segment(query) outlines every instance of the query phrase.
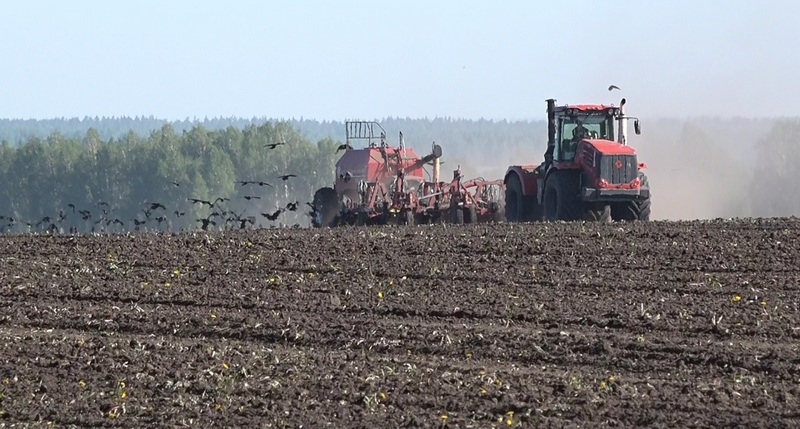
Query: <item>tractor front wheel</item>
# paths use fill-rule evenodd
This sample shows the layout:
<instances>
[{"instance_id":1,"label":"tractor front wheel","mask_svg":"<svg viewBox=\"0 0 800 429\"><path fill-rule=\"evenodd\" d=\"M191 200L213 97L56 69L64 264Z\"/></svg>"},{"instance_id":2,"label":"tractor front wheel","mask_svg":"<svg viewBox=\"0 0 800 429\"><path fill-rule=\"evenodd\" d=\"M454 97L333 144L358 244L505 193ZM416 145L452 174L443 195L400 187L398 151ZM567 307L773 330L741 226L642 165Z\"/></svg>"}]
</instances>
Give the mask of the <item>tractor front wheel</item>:
<instances>
[{"instance_id":1,"label":"tractor front wheel","mask_svg":"<svg viewBox=\"0 0 800 429\"><path fill-rule=\"evenodd\" d=\"M631 221L649 221L651 213L651 204L650 195L645 199L627 202L615 203L612 207L612 217L614 220ZM643 172L639 172L640 186L644 189L650 189L647 176Z\"/></svg>"}]
</instances>

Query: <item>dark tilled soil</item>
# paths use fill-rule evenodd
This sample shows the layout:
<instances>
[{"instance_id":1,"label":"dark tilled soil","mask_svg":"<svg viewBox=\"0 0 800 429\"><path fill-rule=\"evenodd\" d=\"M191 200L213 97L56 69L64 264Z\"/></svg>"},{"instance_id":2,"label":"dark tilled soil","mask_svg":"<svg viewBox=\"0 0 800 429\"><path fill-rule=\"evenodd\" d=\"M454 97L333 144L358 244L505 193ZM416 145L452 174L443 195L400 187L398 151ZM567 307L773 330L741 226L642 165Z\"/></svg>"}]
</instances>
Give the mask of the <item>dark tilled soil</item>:
<instances>
[{"instance_id":1,"label":"dark tilled soil","mask_svg":"<svg viewBox=\"0 0 800 429\"><path fill-rule=\"evenodd\" d=\"M800 312L800 219L679 223L487 225L280 230L184 235L0 236L0 426L109 427L542 427L795 427L800 415Z\"/></svg>"}]
</instances>

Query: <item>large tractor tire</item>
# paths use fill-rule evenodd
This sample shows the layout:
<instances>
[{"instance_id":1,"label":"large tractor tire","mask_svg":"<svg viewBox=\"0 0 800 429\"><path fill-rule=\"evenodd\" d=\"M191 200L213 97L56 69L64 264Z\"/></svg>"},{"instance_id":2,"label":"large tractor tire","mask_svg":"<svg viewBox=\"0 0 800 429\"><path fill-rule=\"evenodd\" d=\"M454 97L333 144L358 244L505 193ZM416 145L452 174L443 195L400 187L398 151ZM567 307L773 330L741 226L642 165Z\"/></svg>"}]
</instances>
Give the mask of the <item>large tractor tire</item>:
<instances>
[{"instance_id":1,"label":"large tractor tire","mask_svg":"<svg viewBox=\"0 0 800 429\"><path fill-rule=\"evenodd\" d=\"M525 196L523 193L521 180L516 174L512 174L508 179L506 185L504 207L505 217L508 222L524 222L540 220L543 214L541 205L537 204L535 196Z\"/></svg>"},{"instance_id":2,"label":"large tractor tire","mask_svg":"<svg viewBox=\"0 0 800 429\"><path fill-rule=\"evenodd\" d=\"M649 221L651 213L651 200L649 195L646 199L628 202L616 203L612 205L612 218L617 221ZM640 171L638 175L641 183L641 188L645 188L649 189L649 182L646 174Z\"/></svg>"},{"instance_id":3,"label":"large tractor tire","mask_svg":"<svg viewBox=\"0 0 800 429\"><path fill-rule=\"evenodd\" d=\"M553 171L546 180L544 195L544 203L545 219L549 221L555 221L559 220L568 221L580 220L584 214L584 204L579 195L580 181L580 176L577 172L571 171Z\"/></svg>"},{"instance_id":4,"label":"large tractor tire","mask_svg":"<svg viewBox=\"0 0 800 429\"><path fill-rule=\"evenodd\" d=\"M312 213L312 225L315 227L331 227L336 226L339 207L337 192L332 188L326 187L320 189L315 192L312 205L315 207Z\"/></svg>"}]
</instances>

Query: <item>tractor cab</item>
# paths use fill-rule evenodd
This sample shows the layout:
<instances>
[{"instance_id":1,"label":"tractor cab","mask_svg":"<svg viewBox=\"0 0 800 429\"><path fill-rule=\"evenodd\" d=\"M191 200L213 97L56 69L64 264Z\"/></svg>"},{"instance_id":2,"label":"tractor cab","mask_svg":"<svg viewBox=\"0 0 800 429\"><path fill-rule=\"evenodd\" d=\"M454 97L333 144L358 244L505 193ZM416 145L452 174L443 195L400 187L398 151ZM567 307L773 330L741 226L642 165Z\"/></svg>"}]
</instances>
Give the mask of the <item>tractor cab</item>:
<instances>
[{"instance_id":1,"label":"tractor cab","mask_svg":"<svg viewBox=\"0 0 800 429\"><path fill-rule=\"evenodd\" d=\"M557 128L556 135L556 141L557 147L554 154L554 160L561 162L571 162L574 158L578 143L583 139L600 139L614 141L614 116L618 109L607 106L593 106L583 109L566 106L562 111L556 113Z\"/></svg>"},{"instance_id":2,"label":"tractor cab","mask_svg":"<svg viewBox=\"0 0 800 429\"><path fill-rule=\"evenodd\" d=\"M637 118L631 118L624 115L623 108L626 99L622 99L620 106L600 104L584 105L569 105L555 106L554 100L548 100L549 132L550 146L546 154L544 166L550 166L548 161L561 162L572 162L575 157L578 143L584 139L604 140L626 145L627 141L627 119L634 119L635 134L640 134L639 122Z\"/></svg>"}]
</instances>

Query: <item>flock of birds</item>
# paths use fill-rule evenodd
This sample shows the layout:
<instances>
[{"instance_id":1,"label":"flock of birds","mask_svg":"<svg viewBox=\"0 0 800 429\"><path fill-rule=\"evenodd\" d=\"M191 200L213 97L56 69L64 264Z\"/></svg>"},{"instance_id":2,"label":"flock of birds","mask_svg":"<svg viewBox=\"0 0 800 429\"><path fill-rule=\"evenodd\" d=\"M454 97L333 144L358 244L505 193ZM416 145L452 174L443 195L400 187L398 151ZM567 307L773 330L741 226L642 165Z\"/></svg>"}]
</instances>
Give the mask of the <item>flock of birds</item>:
<instances>
[{"instance_id":1,"label":"flock of birds","mask_svg":"<svg viewBox=\"0 0 800 429\"><path fill-rule=\"evenodd\" d=\"M172 230L172 221L187 215L186 205L171 212L174 216L169 216L167 206L158 202L144 202L136 218L122 219L114 215L115 209L107 202L101 201L93 205L93 209L78 209L74 203L67 204L68 209L60 209L57 215L44 217L37 221L23 221L12 216L0 215L0 233L16 231L25 232L78 233L79 226L91 232L99 232L117 229L124 230L126 226L132 226L133 230L149 229L151 224L158 230ZM187 202L193 206L197 204L208 207L210 211L207 216L194 219L203 231L215 226L220 229L245 229L249 226L255 226L257 222L257 215L245 216L246 209L238 213L226 207L226 203L231 202L230 198L218 197L213 200L207 200L199 198L187 198ZM275 221L286 212L297 212L300 201L291 201L283 205L278 206L276 210L268 212L259 212L261 216L271 222ZM263 180L241 180L236 182L242 187L250 185L274 188L272 184ZM274 178L285 182L292 178L297 178L296 174L281 174ZM252 195L238 196L246 201L261 200L262 196ZM263 145L271 149L286 144L285 141ZM306 215L312 216L314 206L309 202L305 203L313 210ZM176 188L182 185L177 181L171 181ZM296 222L293 227L301 227Z\"/></svg>"}]
</instances>

